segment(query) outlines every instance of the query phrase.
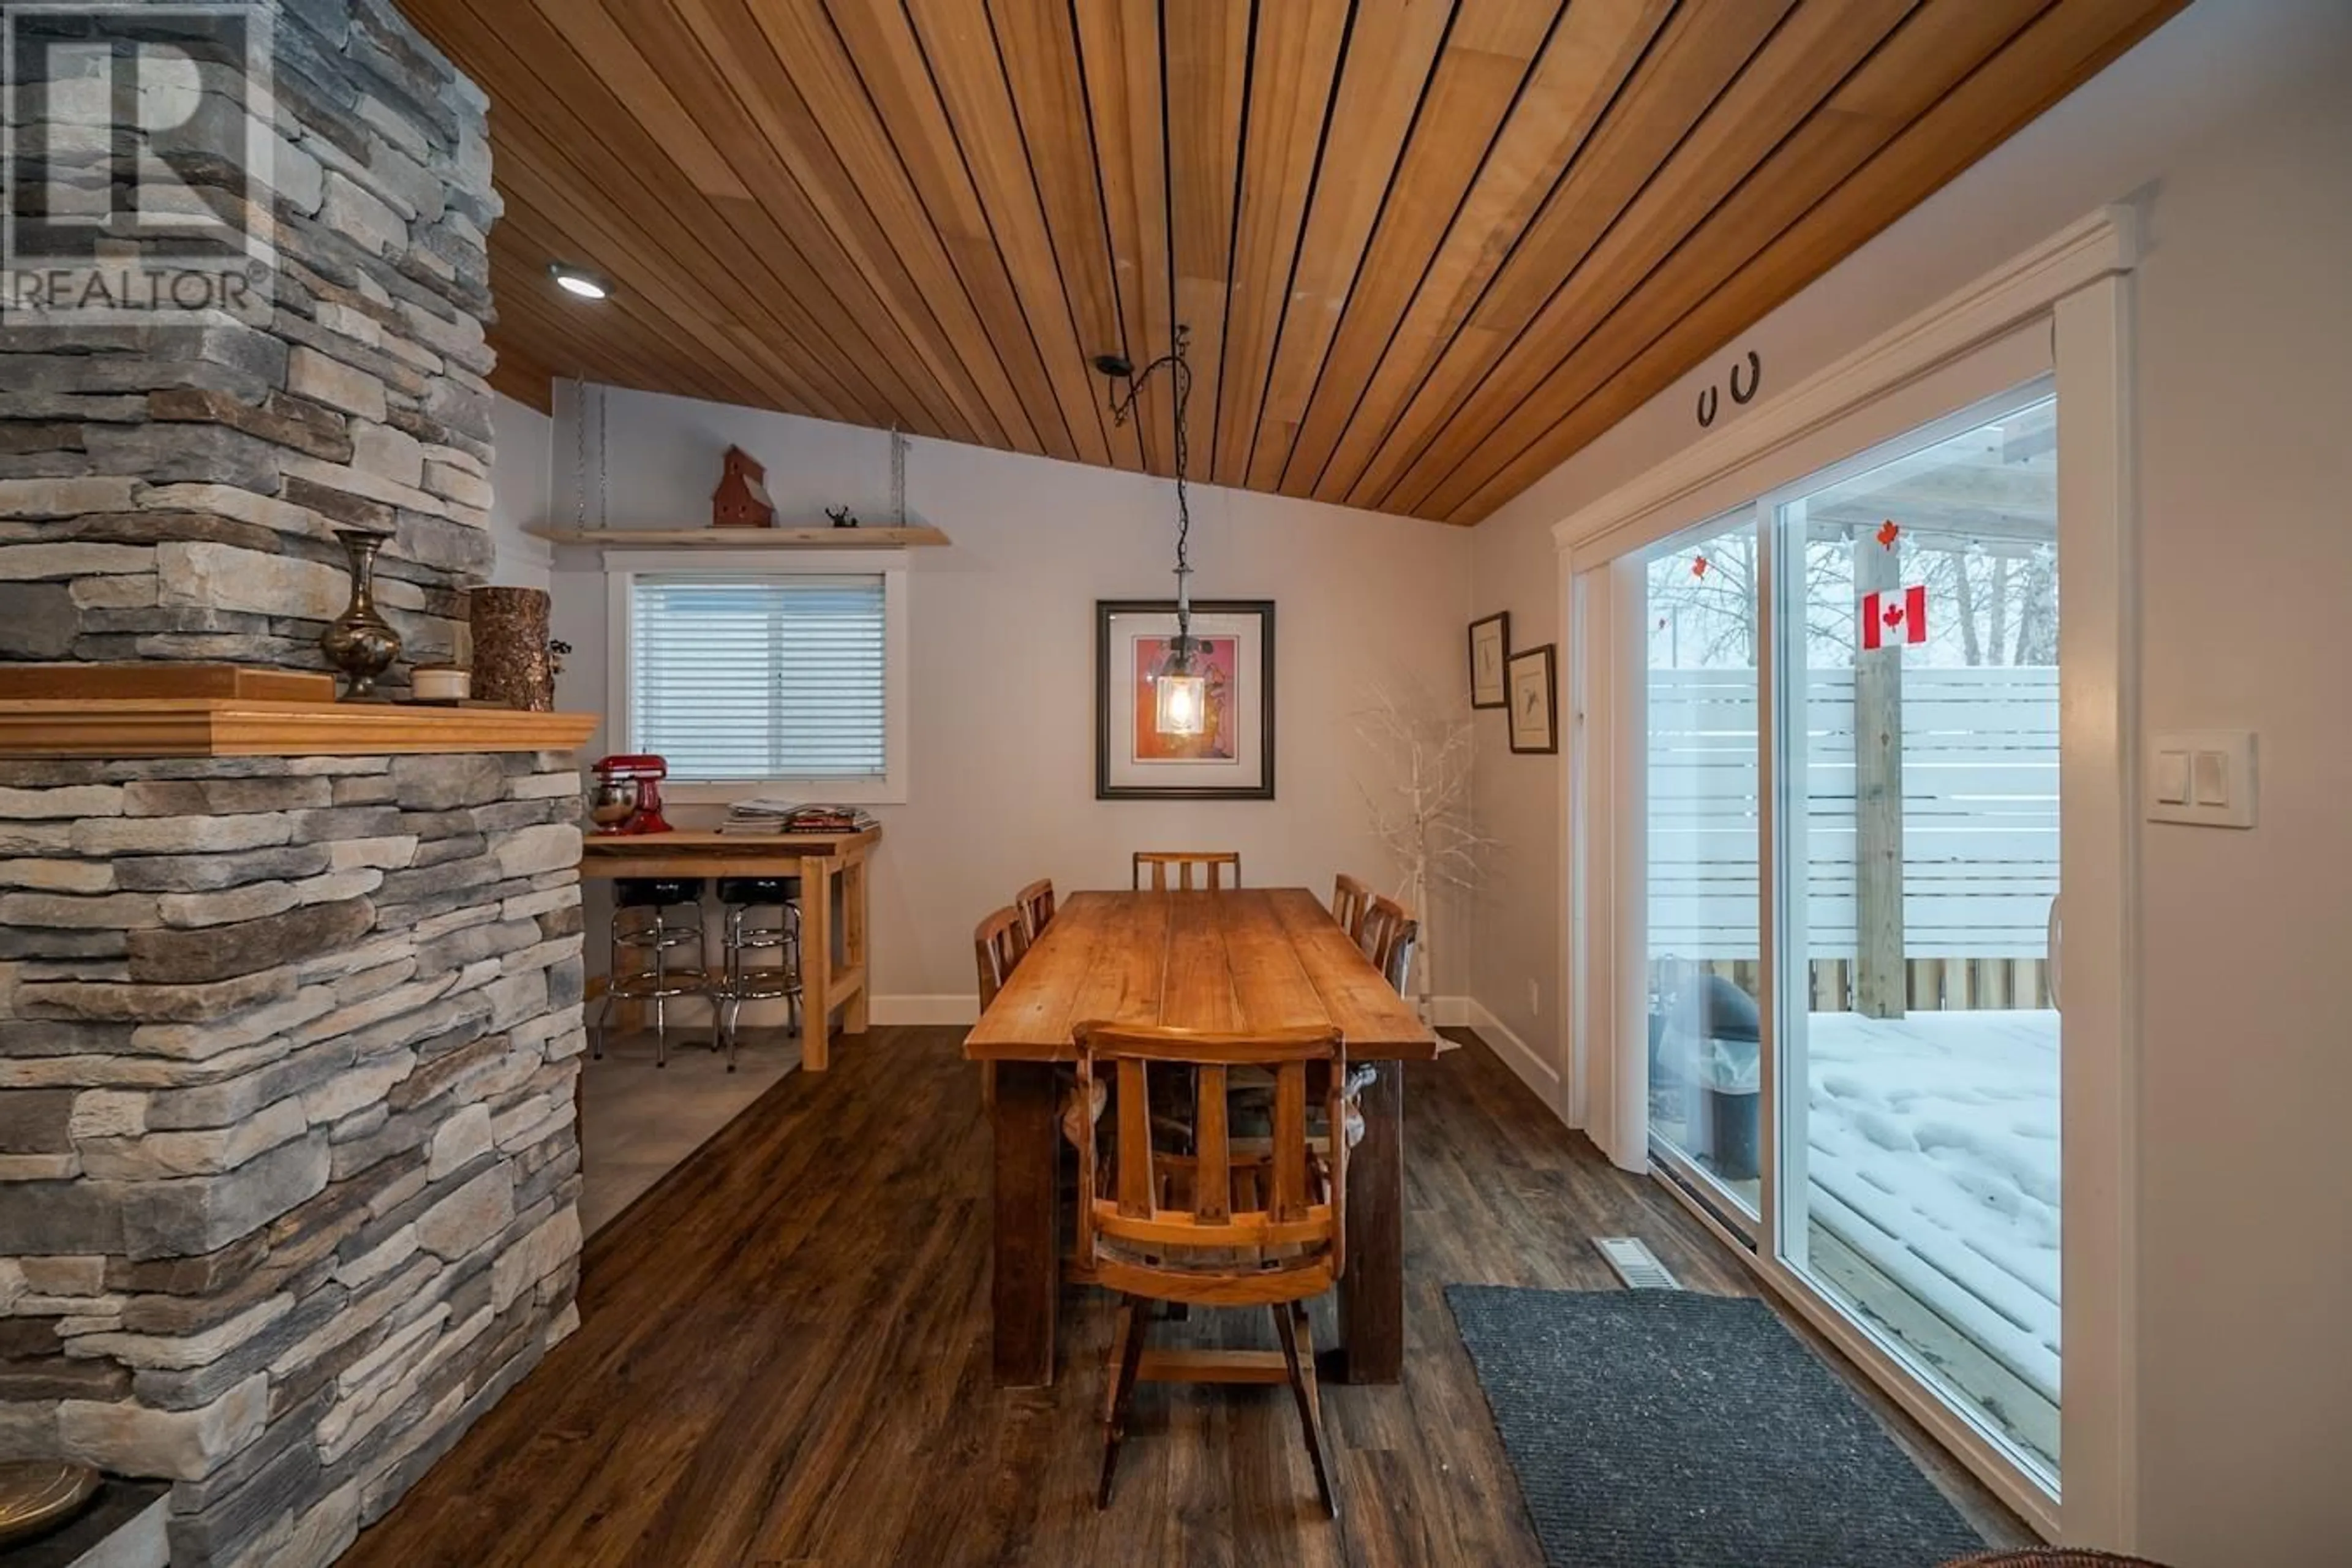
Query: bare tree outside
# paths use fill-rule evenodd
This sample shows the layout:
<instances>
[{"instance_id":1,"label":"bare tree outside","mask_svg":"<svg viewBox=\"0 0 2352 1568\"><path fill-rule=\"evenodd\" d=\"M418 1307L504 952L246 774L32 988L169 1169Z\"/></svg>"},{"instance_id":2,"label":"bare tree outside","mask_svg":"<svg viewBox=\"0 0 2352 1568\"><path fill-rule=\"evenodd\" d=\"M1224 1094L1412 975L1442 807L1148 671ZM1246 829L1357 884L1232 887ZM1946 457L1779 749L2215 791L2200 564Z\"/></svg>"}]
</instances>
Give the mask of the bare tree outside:
<instances>
[{"instance_id":1,"label":"bare tree outside","mask_svg":"<svg viewBox=\"0 0 2352 1568\"><path fill-rule=\"evenodd\" d=\"M2058 598L2053 506L2054 404L2043 404L1803 498L1806 540L1802 597L1809 668L1850 668L1859 641L1855 552L1886 548L1897 556L1895 580L1927 589L1929 637L1919 662L1933 667L2054 666L2057 661ZM1752 524L1654 559L1648 567L1651 666L1663 668L1757 668L1759 664L1759 542Z\"/></svg>"}]
</instances>

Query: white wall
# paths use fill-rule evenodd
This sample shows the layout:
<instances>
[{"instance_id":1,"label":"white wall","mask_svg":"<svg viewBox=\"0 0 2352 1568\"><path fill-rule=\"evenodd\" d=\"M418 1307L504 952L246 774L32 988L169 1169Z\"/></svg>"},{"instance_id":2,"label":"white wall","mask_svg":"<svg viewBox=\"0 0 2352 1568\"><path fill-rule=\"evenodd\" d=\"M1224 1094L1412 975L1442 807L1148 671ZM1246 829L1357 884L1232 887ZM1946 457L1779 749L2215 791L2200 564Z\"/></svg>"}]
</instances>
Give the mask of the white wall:
<instances>
[{"instance_id":1,"label":"white wall","mask_svg":"<svg viewBox=\"0 0 2352 1568\"><path fill-rule=\"evenodd\" d=\"M2352 1096L2342 977L2352 925L2352 753L2339 640L2352 597L2352 102L2341 86L2352 52L2342 47L2328 88L2298 96L2169 177L2154 209L2155 251L2138 279L2143 715L2147 728L2243 727L2261 733L2261 826L2250 835L2158 826L2142 829L2141 1145L2143 1492L2153 1542L2181 1560L2284 1564L2340 1559L2352 1534L2352 1235L2343 1113ZM2252 1267L2223 1267L2223 1248Z\"/></svg>"},{"instance_id":2,"label":"white wall","mask_svg":"<svg viewBox=\"0 0 2352 1568\"><path fill-rule=\"evenodd\" d=\"M492 581L495 585L547 588L553 558L548 543L523 533L523 528L549 522L554 421L536 410L502 394L493 395L492 423L495 448L491 474L493 493L489 524L498 552Z\"/></svg>"},{"instance_id":3,"label":"white wall","mask_svg":"<svg viewBox=\"0 0 2352 1568\"><path fill-rule=\"evenodd\" d=\"M2352 751L2335 636L2352 597L2352 10L2336 0L2200 0L2092 83L1475 531L1474 614L1510 608L1516 642L1552 640L1559 626L1551 524L1693 440L1696 390L1748 347L1764 356L1767 398L2105 202L2137 196L2147 216L2147 257L2135 279L2143 727L2249 727L2261 732L2263 824L2251 834L2144 826L2138 1003L2137 1550L2184 1567L2294 1568L2338 1560L2352 1526L2352 1361L2342 1350L2352 1299L2344 1108L2352 1102L2352 1068L2339 976L2352 936ZM1506 755L1496 736L1479 764L1481 824L1528 850L1479 905L1472 993L1556 1063L1565 1061L1552 995L1563 903L1558 763ZM1527 977L1546 981L1544 1012L1526 1010Z\"/></svg>"},{"instance_id":4,"label":"white wall","mask_svg":"<svg viewBox=\"0 0 2352 1568\"><path fill-rule=\"evenodd\" d=\"M2177 179L2200 166L2226 128L2269 112L2281 97L2321 93L2352 29L2352 10L2338 0L2200 0L2020 134L1476 528L1473 614L1509 609L1516 646L1555 641L1560 633L1553 524L1686 446L1700 434L1693 411L1698 391L1750 347L1763 356L1766 398L1745 411L1723 398L1717 429L2098 206L2137 195L2150 216L2149 236L2159 257L2185 210L2173 197ZM1566 758L1511 756L1500 730L1483 731L1478 779L1481 825L1515 846L1511 876L1496 879L1479 906L1474 994L1555 1065L1565 1065L1555 990L1560 951L1559 794ZM2192 322L2203 302L2192 300L2178 320L2144 297L2138 318L2142 343ZM2272 226L2292 234L2306 216L2302 205L2268 215ZM1527 1008L1528 980L1543 987L1541 1013Z\"/></svg>"},{"instance_id":5,"label":"white wall","mask_svg":"<svg viewBox=\"0 0 2352 1568\"><path fill-rule=\"evenodd\" d=\"M1396 877L1370 838L1357 780L1365 754L1349 721L1376 676L1394 672L1460 706L1472 538L1466 531L1319 504L1198 486L1193 491L1195 597L1276 600L1277 798L1271 802L1097 802L1094 797L1094 601L1172 595L1173 487L1167 481L930 441L915 442L908 463L909 514L945 530L953 545L911 552L911 800L874 808L886 827L872 889L877 997L970 998L975 993L971 930L1030 879L1050 876L1062 889L1126 886L1135 848L1238 848L1249 883L1328 888L1342 868L1393 887ZM609 489L601 499L592 454L589 515L616 527L703 526L724 448L738 444L763 462L781 520L817 521L825 506L849 505L871 523L887 513L887 437L879 432L727 405L613 389L607 412ZM554 574L555 634L576 647L558 688L561 707L605 711L606 584L594 553L563 550ZM578 465L569 418L555 428L555 511L570 518ZM1454 985L1442 912L1433 941L1438 990Z\"/></svg>"}]
</instances>

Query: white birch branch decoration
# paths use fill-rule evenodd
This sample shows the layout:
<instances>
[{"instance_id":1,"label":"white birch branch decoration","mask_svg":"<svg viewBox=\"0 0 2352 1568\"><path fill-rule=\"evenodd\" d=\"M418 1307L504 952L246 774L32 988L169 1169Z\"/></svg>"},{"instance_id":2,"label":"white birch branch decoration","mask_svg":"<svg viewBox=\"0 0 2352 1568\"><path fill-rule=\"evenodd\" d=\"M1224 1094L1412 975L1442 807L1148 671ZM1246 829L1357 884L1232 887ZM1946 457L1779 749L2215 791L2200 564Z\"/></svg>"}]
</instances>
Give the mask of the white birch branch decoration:
<instances>
[{"instance_id":1,"label":"white birch branch decoration","mask_svg":"<svg viewBox=\"0 0 2352 1568\"><path fill-rule=\"evenodd\" d=\"M1475 732L1467 711L1449 712L1410 699L1387 681L1373 682L1367 705L1355 715L1356 727L1370 755L1370 767L1356 779L1372 832L1399 874L1399 897L1420 924L1421 940L1412 984L1415 1003L1425 1019L1429 1015L1436 908L1433 893L1439 887L1467 890L1475 887L1482 856L1499 842L1476 832L1472 813Z\"/></svg>"}]
</instances>

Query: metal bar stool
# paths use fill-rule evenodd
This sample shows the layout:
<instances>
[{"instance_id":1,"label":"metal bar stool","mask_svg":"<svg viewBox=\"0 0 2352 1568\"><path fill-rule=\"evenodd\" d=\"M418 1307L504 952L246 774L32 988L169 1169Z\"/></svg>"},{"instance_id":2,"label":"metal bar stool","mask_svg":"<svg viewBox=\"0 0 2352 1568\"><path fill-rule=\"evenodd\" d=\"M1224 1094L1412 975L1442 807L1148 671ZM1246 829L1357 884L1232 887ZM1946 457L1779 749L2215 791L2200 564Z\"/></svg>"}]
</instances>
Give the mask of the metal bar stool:
<instances>
[{"instance_id":1,"label":"metal bar stool","mask_svg":"<svg viewBox=\"0 0 2352 1568\"><path fill-rule=\"evenodd\" d=\"M725 912L722 923L722 971L709 991L713 1002L713 1049L724 1045L728 1056L727 1071L734 1072L740 1039L740 1012L744 1001L788 999L791 1027L801 1029L800 879L782 877L730 877L719 879L719 896ZM772 951L778 955L774 963L756 963L756 954Z\"/></svg>"},{"instance_id":2,"label":"metal bar stool","mask_svg":"<svg viewBox=\"0 0 2352 1568\"><path fill-rule=\"evenodd\" d=\"M648 878L617 879L608 952L608 984L595 1030L594 1055L601 1058L610 1012L615 1001L649 1001L653 1004L656 1037L656 1067L667 1066L666 1002L675 997L708 995L709 961L701 901L704 885L700 879ZM672 968L671 956L677 949L693 949L693 968ZM670 921L672 910L691 910L689 921Z\"/></svg>"}]
</instances>

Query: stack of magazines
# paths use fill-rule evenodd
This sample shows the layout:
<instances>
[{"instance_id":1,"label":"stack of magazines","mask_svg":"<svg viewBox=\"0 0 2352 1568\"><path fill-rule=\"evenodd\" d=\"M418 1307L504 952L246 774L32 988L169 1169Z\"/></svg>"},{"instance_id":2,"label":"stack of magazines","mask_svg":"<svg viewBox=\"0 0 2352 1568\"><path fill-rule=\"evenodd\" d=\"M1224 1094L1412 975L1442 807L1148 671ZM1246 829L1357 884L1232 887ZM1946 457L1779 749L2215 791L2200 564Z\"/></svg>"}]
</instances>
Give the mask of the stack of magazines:
<instances>
[{"instance_id":1,"label":"stack of magazines","mask_svg":"<svg viewBox=\"0 0 2352 1568\"><path fill-rule=\"evenodd\" d=\"M795 803L756 798L735 803L719 830L721 834L751 836L797 833L824 834L848 834L877 826L871 814L853 806Z\"/></svg>"}]
</instances>

